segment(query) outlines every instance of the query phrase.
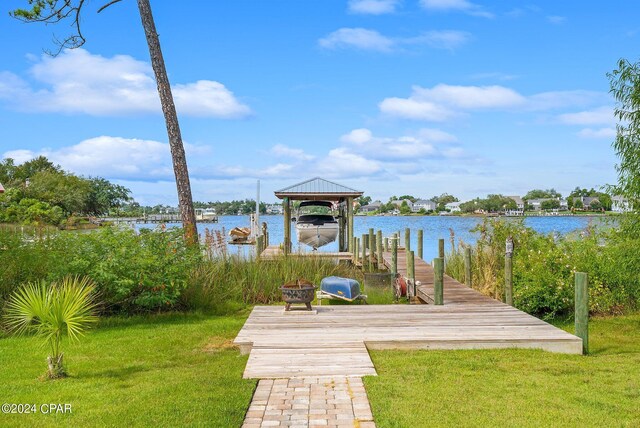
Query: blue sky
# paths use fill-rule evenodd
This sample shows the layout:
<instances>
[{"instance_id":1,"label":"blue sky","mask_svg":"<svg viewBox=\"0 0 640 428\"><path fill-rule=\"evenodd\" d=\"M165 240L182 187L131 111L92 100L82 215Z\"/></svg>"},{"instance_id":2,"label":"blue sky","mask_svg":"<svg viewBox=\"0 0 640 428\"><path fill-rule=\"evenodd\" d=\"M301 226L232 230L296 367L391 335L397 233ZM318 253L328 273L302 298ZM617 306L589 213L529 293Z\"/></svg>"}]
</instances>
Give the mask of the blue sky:
<instances>
[{"instance_id":1,"label":"blue sky","mask_svg":"<svg viewBox=\"0 0 640 428\"><path fill-rule=\"evenodd\" d=\"M190 169L194 200L209 201L254 197L256 180L261 179L263 200L274 201L273 191L317 175L362 190L377 200L407 193L426 198L446 192L463 200L492 193L521 195L534 188L555 188L565 195L576 186L591 187L616 182L615 157L611 145L616 130L607 76L621 57L636 61L640 44L640 3L619 0L603 1L344 0L273 0L195 1L183 3L151 1L178 111ZM51 36L63 37L70 29L67 25L23 24L0 13L0 37L4 42L0 57L0 155L22 161L43 154L73 173L107 178L132 189L134 197L143 204L177 204L165 127L149 62L149 56L135 1L124 0L97 15L101 2L89 2L82 23L87 42L82 49L47 58L41 50L54 48ZM3 6L8 10L27 1L10 0Z\"/></svg>"}]
</instances>

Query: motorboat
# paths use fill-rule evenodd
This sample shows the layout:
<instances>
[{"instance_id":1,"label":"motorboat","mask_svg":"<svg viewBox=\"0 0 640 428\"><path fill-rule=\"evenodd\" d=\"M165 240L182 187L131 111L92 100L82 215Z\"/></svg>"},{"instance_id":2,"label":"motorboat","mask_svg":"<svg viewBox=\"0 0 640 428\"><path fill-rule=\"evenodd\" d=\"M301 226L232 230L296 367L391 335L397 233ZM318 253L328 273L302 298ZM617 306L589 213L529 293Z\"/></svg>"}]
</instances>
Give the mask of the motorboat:
<instances>
[{"instance_id":1,"label":"motorboat","mask_svg":"<svg viewBox=\"0 0 640 428\"><path fill-rule=\"evenodd\" d=\"M303 208L312 206L319 207L324 207L330 210L333 206L332 202L326 201L303 201L300 205L295 227L298 242L310 246L315 250L336 240L339 230L339 226L335 217L331 214L317 213L302 213Z\"/></svg>"},{"instance_id":2,"label":"motorboat","mask_svg":"<svg viewBox=\"0 0 640 428\"><path fill-rule=\"evenodd\" d=\"M205 209L197 209L195 210L196 220L198 222L216 222L219 220L218 219L215 208L207 208Z\"/></svg>"}]
</instances>

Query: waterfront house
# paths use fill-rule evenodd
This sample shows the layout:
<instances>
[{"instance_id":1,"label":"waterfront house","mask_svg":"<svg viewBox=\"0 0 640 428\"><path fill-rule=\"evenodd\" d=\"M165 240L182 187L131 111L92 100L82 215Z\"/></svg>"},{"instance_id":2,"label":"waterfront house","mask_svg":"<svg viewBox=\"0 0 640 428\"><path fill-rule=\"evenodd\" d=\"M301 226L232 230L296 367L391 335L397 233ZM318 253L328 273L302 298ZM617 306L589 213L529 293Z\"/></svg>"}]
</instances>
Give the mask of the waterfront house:
<instances>
[{"instance_id":1,"label":"waterfront house","mask_svg":"<svg viewBox=\"0 0 640 428\"><path fill-rule=\"evenodd\" d=\"M284 211L282 204L281 204L275 203L277 204L270 204L266 206L266 213L269 214L278 215L282 215Z\"/></svg>"},{"instance_id":2,"label":"waterfront house","mask_svg":"<svg viewBox=\"0 0 640 428\"><path fill-rule=\"evenodd\" d=\"M619 213L629 212L633 209L631 209L631 205L628 199L627 199L622 196L614 196L610 199L612 199L612 204L611 211Z\"/></svg>"},{"instance_id":3,"label":"waterfront house","mask_svg":"<svg viewBox=\"0 0 640 428\"><path fill-rule=\"evenodd\" d=\"M511 199L515 202L517 206L517 210L522 211L525 209L525 203L523 199L519 196L507 196L507 198Z\"/></svg>"},{"instance_id":4,"label":"waterfront house","mask_svg":"<svg viewBox=\"0 0 640 428\"><path fill-rule=\"evenodd\" d=\"M403 202L406 202L408 207L411 209L412 209L413 203L411 200L407 199L402 199L404 200L394 200L390 202L398 208L398 209L402 206Z\"/></svg>"},{"instance_id":5,"label":"waterfront house","mask_svg":"<svg viewBox=\"0 0 640 428\"><path fill-rule=\"evenodd\" d=\"M368 213L372 212L377 211L379 210L382 204L381 201L377 200L367 205L361 206L359 210L360 212L364 213Z\"/></svg>"},{"instance_id":6,"label":"waterfront house","mask_svg":"<svg viewBox=\"0 0 640 428\"><path fill-rule=\"evenodd\" d=\"M428 212L431 211L435 211L437 206L435 202L434 201L419 199L414 202L412 206L410 206L412 212L418 212L422 209L423 209Z\"/></svg>"},{"instance_id":7,"label":"waterfront house","mask_svg":"<svg viewBox=\"0 0 640 428\"><path fill-rule=\"evenodd\" d=\"M592 205L599 204L601 203L597 197L587 197L581 196L579 197L574 197L573 200L573 206L575 207L577 201L580 201L585 209L589 209Z\"/></svg>"},{"instance_id":8,"label":"waterfront house","mask_svg":"<svg viewBox=\"0 0 640 428\"><path fill-rule=\"evenodd\" d=\"M460 204L461 206L462 202L451 202L446 204L445 205L445 209L452 213L461 212Z\"/></svg>"}]
</instances>

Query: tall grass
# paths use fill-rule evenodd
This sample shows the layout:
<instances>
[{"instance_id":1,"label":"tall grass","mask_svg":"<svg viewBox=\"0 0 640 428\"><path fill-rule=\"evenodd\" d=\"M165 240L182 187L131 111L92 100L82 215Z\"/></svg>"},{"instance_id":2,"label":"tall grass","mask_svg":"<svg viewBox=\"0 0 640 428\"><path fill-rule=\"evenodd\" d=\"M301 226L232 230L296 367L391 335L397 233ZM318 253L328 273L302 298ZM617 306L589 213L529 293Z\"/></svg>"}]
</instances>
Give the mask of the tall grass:
<instances>
[{"instance_id":1,"label":"tall grass","mask_svg":"<svg viewBox=\"0 0 640 428\"><path fill-rule=\"evenodd\" d=\"M353 266L318 257L283 257L273 260L226 258L208 260L201 263L192 271L186 289L182 292L181 303L188 309L212 311L222 313L250 304L269 304L281 301L281 293L279 286L302 277L318 286L324 277L333 275L354 278L362 281L362 273Z\"/></svg>"}]
</instances>

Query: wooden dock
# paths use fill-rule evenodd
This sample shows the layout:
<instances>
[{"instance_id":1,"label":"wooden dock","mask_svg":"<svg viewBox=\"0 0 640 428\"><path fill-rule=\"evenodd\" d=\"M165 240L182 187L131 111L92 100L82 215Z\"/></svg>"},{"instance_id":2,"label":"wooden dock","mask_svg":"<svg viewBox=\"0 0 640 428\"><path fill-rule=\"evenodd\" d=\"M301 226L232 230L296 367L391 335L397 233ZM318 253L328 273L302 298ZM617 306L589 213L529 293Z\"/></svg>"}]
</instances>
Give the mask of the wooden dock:
<instances>
[{"instance_id":1,"label":"wooden dock","mask_svg":"<svg viewBox=\"0 0 640 428\"><path fill-rule=\"evenodd\" d=\"M294 252L289 254L289 257L311 257L328 258L340 261L353 261L353 255L349 252L334 252L312 251L307 252ZM283 251L280 246L269 246L260 254L260 258L264 260L272 260L284 257Z\"/></svg>"},{"instance_id":2,"label":"wooden dock","mask_svg":"<svg viewBox=\"0 0 640 428\"><path fill-rule=\"evenodd\" d=\"M315 313L285 313L282 306L256 306L234 341L244 353L251 353L244 375L245 378L280 378L345 375L358 376L376 374L366 349L478 349L501 348L532 348L561 353L579 354L583 352L581 339L521 311L483 295L445 276L444 287L444 305L341 305L315 306ZM421 259L416 259L416 278L422 284L418 289L419 296L426 302L433 301L433 269ZM398 271L406 272L404 252L398 252ZM390 252L383 255L384 263L390 263Z\"/></svg>"}]
</instances>

